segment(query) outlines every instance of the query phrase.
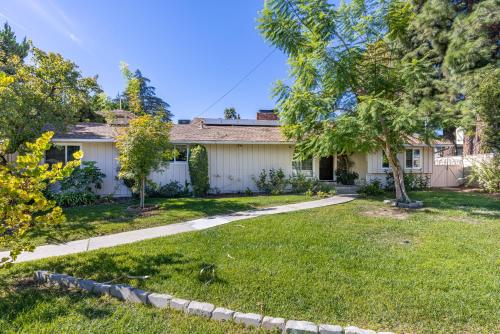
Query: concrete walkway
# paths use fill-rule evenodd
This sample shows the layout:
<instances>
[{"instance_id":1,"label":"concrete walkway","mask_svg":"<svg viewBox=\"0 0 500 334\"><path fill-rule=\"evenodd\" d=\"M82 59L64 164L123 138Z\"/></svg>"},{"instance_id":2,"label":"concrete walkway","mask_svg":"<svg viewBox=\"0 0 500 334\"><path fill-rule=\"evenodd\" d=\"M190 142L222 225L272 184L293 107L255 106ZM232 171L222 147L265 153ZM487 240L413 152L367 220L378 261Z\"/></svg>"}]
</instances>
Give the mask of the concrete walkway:
<instances>
[{"instance_id":1,"label":"concrete walkway","mask_svg":"<svg viewBox=\"0 0 500 334\"><path fill-rule=\"evenodd\" d=\"M34 252L24 252L20 254L15 262L22 262L36 260L56 256L72 254L130 243L138 241L188 232L201 230L229 223L235 221L273 214L283 213L332 205L345 203L353 200L356 196L346 195L339 195L334 197L318 200L298 203L266 208L248 211L236 212L231 214L209 217L173 224L137 230L73 241L64 244L48 245L37 247ZM0 258L8 256L8 252L0 252Z\"/></svg>"}]
</instances>

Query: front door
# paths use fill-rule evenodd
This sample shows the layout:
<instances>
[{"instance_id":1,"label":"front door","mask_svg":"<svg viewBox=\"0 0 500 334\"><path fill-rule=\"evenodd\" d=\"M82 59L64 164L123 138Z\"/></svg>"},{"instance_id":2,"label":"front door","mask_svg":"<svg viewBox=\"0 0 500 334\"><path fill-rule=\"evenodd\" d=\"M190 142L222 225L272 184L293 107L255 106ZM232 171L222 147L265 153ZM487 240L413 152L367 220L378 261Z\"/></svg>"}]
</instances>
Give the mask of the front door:
<instances>
[{"instance_id":1,"label":"front door","mask_svg":"<svg viewBox=\"0 0 500 334\"><path fill-rule=\"evenodd\" d=\"M331 181L333 180L333 156L328 156L330 157L323 157L320 159L319 168L319 178L320 180Z\"/></svg>"}]
</instances>

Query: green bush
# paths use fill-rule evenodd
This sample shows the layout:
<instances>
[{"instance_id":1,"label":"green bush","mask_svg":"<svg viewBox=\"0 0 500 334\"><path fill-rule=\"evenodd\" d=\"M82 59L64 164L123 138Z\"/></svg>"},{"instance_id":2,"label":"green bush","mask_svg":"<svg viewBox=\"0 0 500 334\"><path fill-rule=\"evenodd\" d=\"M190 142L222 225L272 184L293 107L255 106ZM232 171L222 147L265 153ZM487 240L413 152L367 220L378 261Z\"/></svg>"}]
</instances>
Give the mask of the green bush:
<instances>
[{"instance_id":1,"label":"green bush","mask_svg":"<svg viewBox=\"0 0 500 334\"><path fill-rule=\"evenodd\" d=\"M68 207L93 204L99 201L100 197L94 191L101 188L103 180L105 176L97 166L95 161L82 161L80 167L74 169L73 173L69 176L60 181L58 188L54 188L46 193L47 197L56 201L59 206Z\"/></svg>"},{"instance_id":2,"label":"green bush","mask_svg":"<svg viewBox=\"0 0 500 334\"><path fill-rule=\"evenodd\" d=\"M471 173L468 177L468 185L476 185L487 192L492 193L496 193L500 192L500 155L496 154L492 159L482 161L474 164L471 169Z\"/></svg>"},{"instance_id":3,"label":"green bush","mask_svg":"<svg viewBox=\"0 0 500 334\"><path fill-rule=\"evenodd\" d=\"M288 182L285 176L284 172L281 168L277 169L272 168L267 173L265 169L261 171L258 176L253 178L260 193L271 194L275 195L284 193Z\"/></svg>"},{"instance_id":4,"label":"green bush","mask_svg":"<svg viewBox=\"0 0 500 334\"><path fill-rule=\"evenodd\" d=\"M48 196L51 199L56 201L57 205L64 207L69 207L85 205L90 205L95 203L99 200L99 196L94 193L90 191L70 192L66 192L52 193Z\"/></svg>"},{"instance_id":5,"label":"green bush","mask_svg":"<svg viewBox=\"0 0 500 334\"><path fill-rule=\"evenodd\" d=\"M106 175L97 167L95 161L82 161L80 166L74 169L73 173L68 177L60 181L60 190L63 192L80 192L84 191L91 192L96 189L101 189L103 179Z\"/></svg>"},{"instance_id":6,"label":"green bush","mask_svg":"<svg viewBox=\"0 0 500 334\"><path fill-rule=\"evenodd\" d=\"M205 147L201 145L195 145L190 151L189 162L188 160L189 167L189 171L193 193L196 196L206 196L210 188L209 182L208 167L208 155Z\"/></svg>"},{"instance_id":7,"label":"green bush","mask_svg":"<svg viewBox=\"0 0 500 334\"><path fill-rule=\"evenodd\" d=\"M380 181L376 179L372 182L364 185L362 186L358 189L358 193L368 196L375 196L380 195L384 193L384 189L382 188L381 183Z\"/></svg>"},{"instance_id":8,"label":"green bush","mask_svg":"<svg viewBox=\"0 0 500 334\"><path fill-rule=\"evenodd\" d=\"M406 190L418 191L426 189L430 187L430 176L418 174L410 173L404 173L403 177ZM393 172L386 172L386 184L385 189L389 191L395 191Z\"/></svg>"},{"instance_id":9,"label":"green bush","mask_svg":"<svg viewBox=\"0 0 500 334\"><path fill-rule=\"evenodd\" d=\"M339 168L336 172L337 182L339 182L344 185L354 185L355 181L355 180L359 178L359 174L355 172L350 172L346 170L340 169Z\"/></svg>"}]
</instances>

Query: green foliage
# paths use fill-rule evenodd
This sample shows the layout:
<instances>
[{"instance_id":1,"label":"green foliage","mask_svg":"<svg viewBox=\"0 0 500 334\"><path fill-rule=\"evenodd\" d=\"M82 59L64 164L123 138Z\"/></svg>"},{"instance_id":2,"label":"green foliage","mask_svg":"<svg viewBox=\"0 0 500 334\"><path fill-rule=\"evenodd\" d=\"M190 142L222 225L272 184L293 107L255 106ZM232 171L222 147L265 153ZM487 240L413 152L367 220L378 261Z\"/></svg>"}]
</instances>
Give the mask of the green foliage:
<instances>
[{"instance_id":1,"label":"green foliage","mask_svg":"<svg viewBox=\"0 0 500 334\"><path fill-rule=\"evenodd\" d=\"M294 193L303 193L309 196L315 195L319 192L328 193L332 194L332 191L334 194L335 191L334 187L326 183L322 182L316 178L309 178L301 174L288 178L287 182L291 185L291 191Z\"/></svg>"},{"instance_id":2,"label":"green foliage","mask_svg":"<svg viewBox=\"0 0 500 334\"><path fill-rule=\"evenodd\" d=\"M405 187L409 190L417 191L426 190L430 187L430 176L426 175L410 173L404 173L404 181ZM386 172L386 185L385 189L389 191L395 191L393 184L394 184L394 177L392 172Z\"/></svg>"},{"instance_id":3,"label":"green foliage","mask_svg":"<svg viewBox=\"0 0 500 334\"><path fill-rule=\"evenodd\" d=\"M132 111L137 114L140 115L144 113L154 116L161 116L164 121L170 121L172 116L173 116L169 109L170 105L162 99L156 95L156 88L149 85L150 79L144 76L138 68L134 73L130 71L127 64L122 62L121 65L122 72L126 81L126 88L124 94L119 94L117 98L113 101L108 100L106 104L115 108L121 104L123 109Z\"/></svg>"},{"instance_id":4,"label":"green foliage","mask_svg":"<svg viewBox=\"0 0 500 334\"><path fill-rule=\"evenodd\" d=\"M63 130L66 125L76 122L79 118L81 109L91 101L92 97L99 89L95 78L83 77L76 64L55 53L48 53L36 48L31 48L29 61L23 62L16 56L5 58L0 64L0 68L7 67L12 69L11 79L12 83L0 91L0 138L9 140L9 146L2 157L6 154L24 150L23 144L40 136L44 129L48 124L58 130Z\"/></svg>"},{"instance_id":5,"label":"green foliage","mask_svg":"<svg viewBox=\"0 0 500 334\"><path fill-rule=\"evenodd\" d=\"M119 177L123 179L134 179L135 185L139 188L140 198L140 208L144 207L145 184L146 180L150 173L162 166L166 166L168 162L173 156L173 147L169 140L170 135L171 123L164 123L161 116L142 115L130 121L129 125L125 131L118 136L116 146L119 154L118 159L120 167Z\"/></svg>"},{"instance_id":6,"label":"green foliage","mask_svg":"<svg viewBox=\"0 0 500 334\"><path fill-rule=\"evenodd\" d=\"M305 2L300 0L269 0L266 4L259 20L259 28L264 37L275 46L287 54L292 78L290 86L278 81L274 89L274 95L277 99L281 118L287 136L297 141L297 156L304 157L313 153L326 156L334 152L345 154L360 151L384 150L389 157L389 161L398 178L396 195L399 201L410 201L402 183L402 169L396 157L404 146L407 137L418 134L427 139L433 136L442 119L440 110L423 109L408 92L426 84L431 69L425 59L405 58L400 56L400 46L392 40L406 35L413 13L410 6L404 3L365 1L344 2L337 9L327 0ZM385 37L392 34L392 39ZM347 183L352 183L350 176Z\"/></svg>"},{"instance_id":7,"label":"green foliage","mask_svg":"<svg viewBox=\"0 0 500 334\"><path fill-rule=\"evenodd\" d=\"M478 185L482 189L487 192L492 193L500 193L500 155L496 154L492 158L481 161L474 164L471 169L471 173L468 177L468 185Z\"/></svg>"},{"instance_id":8,"label":"green foliage","mask_svg":"<svg viewBox=\"0 0 500 334\"><path fill-rule=\"evenodd\" d=\"M239 114L237 113L235 108L233 107L229 107L224 110L224 119L229 119L236 120L241 118Z\"/></svg>"},{"instance_id":9,"label":"green foliage","mask_svg":"<svg viewBox=\"0 0 500 334\"><path fill-rule=\"evenodd\" d=\"M72 174L68 177L63 179L60 183L60 188L62 192L77 191L81 191L92 192L96 189L101 189L103 179L106 175L97 167L95 161L82 161L80 166L74 170Z\"/></svg>"},{"instance_id":10,"label":"green foliage","mask_svg":"<svg viewBox=\"0 0 500 334\"><path fill-rule=\"evenodd\" d=\"M373 182L363 185L359 188L357 192L366 196L376 196L384 194L384 189L382 188L380 180L376 179Z\"/></svg>"},{"instance_id":11,"label":"green foliage","mask_svg":"<svg viewBox=\"0 0 500 334\"><path fill-rule=\"evenodd\" d=\"M183 186L177 181L172 181L161 186L159 186L151 182L146 188L147 195L151 197L171 198L189 195L189 191L187 187Z\"/></svg>"},{"instance_id":12,"label":"green foliage","mask_svg":"<svg viewBox=\"0 0 500 334\"><path fill-rule=\"evenodd\" d=\"M244 192L246 196L251 196L253 195L253 191L248 187L247 187Z\"/></svg>"},{"instance_id":13,"label":"green foliage","mask_svg":"<svg viewBox=\"0 0 500 334\"><path fill-rule=\"evenodd\" d=\"M500 152L500 72L500 68L494 68L496 69L487 70L480 82L478 88L473 96L474 103L477 109L477 113L482 123L484 133L483 140L486 148L491 152Z\"/></svg>"},{"instance_id":14,"label":"green foliage","mask_svg":"<svg viewBox=\"0 0 500 334\"><path fill-rule=\"evenodd\" d=\"M4 25L3 29L0 30L0 62L1 66L0 71L5 72L9 74L14 74L14 68L8 65L8 60L14 57L22 63L27 56L30 48L30 45L25 36L22 41L18 42L15 34L12 30L9 24L6 22Z\"/></svg>"},{"instance_id":15,"label":"green foliage","mask_svg":"<svg viewBox=\"0 0 500 334\"><path fill-rule=\"evenodd\" d=\"M351 171L338 169L336 172L337 181L344 185L353 185L355 184L355 180L359 178L359 174L355 172Z\"/></svg>"},{"instance_id":16,"label":"green foliage","mask_svg":"<svg viewBox=\"0 0 500 334\"><path fill-rule=\"evenodd\" d=\"M260 172L258 176L253 178L259 192L266 194L271 194L276 195L284 193L286 187L288 183L284 172L281 168L277 169L271 168L268 172L264 169Z\"/></svg>"},{"instance_id":17,"label":"green foliage","mask_svg":"<svg viewBox=\"0 0 500 334\"><path fill-rule=\"evenodd\" d=\"M78 206L96 204L99 200L100 196L91 191L83 190L85 191L71 191L51 193L46 196L56 202L58 206L65 207L73 207Z\"/></svg>"},{"instance_id":18,"label":"green foliage","mask_svg":"<svg viewBox=\"0 0 500 334\"><path fill-rule=\"evenodd\" d=\"M207 195L210 188L208 170L208 156L207 151L205 147L201 145L196 145L190 149L190 154L188 163L192 189L195 196L203 196Z\"/></svg>"},{"instance_id":19,"label":"green foliage","mask_svg":"<svg viewBox=\"0 0 500 334\"><path fill-rule=\"evenodd\" d=\"M49 164L42 164L45 152L50 148L50 140L53 136L53 132L46 132L33 143L26 143L26 154L18 155L15 162L2 165L0 163L0 246L10 248L10 257L0 259L0 268L9 264L23 251L28 251L34 248L25 234L34 229L63 222L65 218L60 207L56 206L55 202L47 199L44 195L47 186L56 182L71 174L80 163L82 152L76 152L74 156L75 160L69 162L64 166L60 163L54 164L49 168ZM0 144L0 153L4 153L9 143L7 141Z\"/></svg>"}]
</instances>

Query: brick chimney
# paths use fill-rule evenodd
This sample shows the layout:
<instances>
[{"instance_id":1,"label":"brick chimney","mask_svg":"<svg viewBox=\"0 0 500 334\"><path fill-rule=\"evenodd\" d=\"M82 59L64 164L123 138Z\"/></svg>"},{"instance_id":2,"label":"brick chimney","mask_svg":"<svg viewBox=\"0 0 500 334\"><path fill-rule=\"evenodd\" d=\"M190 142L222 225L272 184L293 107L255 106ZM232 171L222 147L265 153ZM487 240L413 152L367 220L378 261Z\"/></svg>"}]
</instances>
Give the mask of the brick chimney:
<instances>
[{"instance_id":1,"label":"brick chimney","mask_svg":"<svg viewBox=\"0 0 500 334\"><path fill-rule=\"evenodd\" d=\"M273 109L269 110L262 110L262 109L258 111L256 116L257 120L278 120L279 118L277 113L276 110Z\"/></svg>"}]
</instances>

